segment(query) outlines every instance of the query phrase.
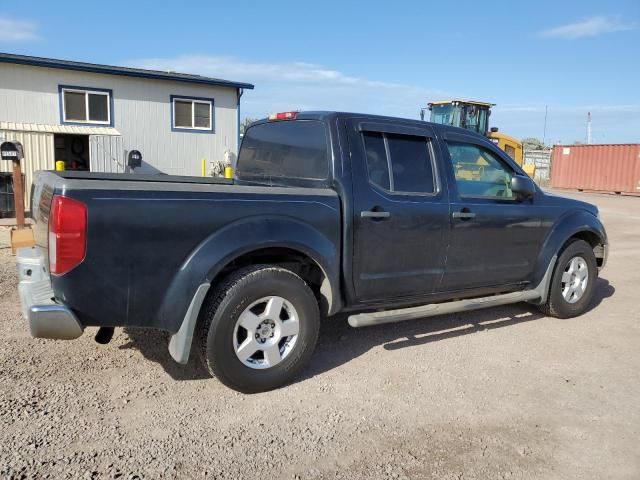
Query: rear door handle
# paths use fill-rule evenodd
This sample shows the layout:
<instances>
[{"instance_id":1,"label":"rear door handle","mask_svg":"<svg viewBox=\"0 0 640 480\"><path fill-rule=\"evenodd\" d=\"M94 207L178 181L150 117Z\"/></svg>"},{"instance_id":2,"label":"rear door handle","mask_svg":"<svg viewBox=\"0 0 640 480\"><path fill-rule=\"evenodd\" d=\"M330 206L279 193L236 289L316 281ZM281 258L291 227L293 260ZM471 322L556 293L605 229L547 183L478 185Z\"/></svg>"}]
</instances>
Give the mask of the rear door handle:
<instances>
[{"instance_id":1,"label":"rear door handle","mask_svg":"<svg viewBox=\"0 0 640 480\"><path fill-rule=\"evenodd\" d=\"M387 218L391 217L390 212L384 211L376 211L371 210L367 211L361 211L361 217L363 218L380 219Z\"/></svg>"},{"instance_id":2,"label":"rear door handle","mask_svg":"<svg viewBox=\"0 0 640 480\"><path fill-rule=\"evenodd\" d=\"M455 219L459 219L466 220L471 219L476 217L476 214L472 212L466 211L460 211L456 212L452 212L452 217Z\"/></svg>"}]
</instances>

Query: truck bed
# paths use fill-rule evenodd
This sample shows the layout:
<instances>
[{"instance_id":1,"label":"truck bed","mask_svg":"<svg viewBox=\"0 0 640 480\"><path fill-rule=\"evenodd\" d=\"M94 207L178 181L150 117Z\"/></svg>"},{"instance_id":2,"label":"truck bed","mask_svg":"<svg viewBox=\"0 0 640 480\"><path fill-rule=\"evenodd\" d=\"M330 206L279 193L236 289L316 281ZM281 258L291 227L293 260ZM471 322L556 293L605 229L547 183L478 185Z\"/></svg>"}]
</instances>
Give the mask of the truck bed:
<instances>
[{"instance_id":1,"label":"truck bed","mask_svg":"<svg viewBox=\"0 0 640 480\"><path fill-rule=\"evenodd\" d=\"M323 245L329 258L338 264L329 268L338 270L341 239L341 210L338 194L330 189L235 185L229 180L209 178L127 174L102 174L81 172L40 172L36 180L34 191L34 228L37 247L47 259L49 208L53 195L62 193L85 204L87 208L86 257L80 265L61 276L51 276L52 287L57 299L72 308L84 326L127 326L154 327L176 332L189 302L198 286L212 276L211 266L223 264L225 257L233 258L246 244L258 241L266 248L291 246L304 243L301 237L317 234L332 246Z\"/></svg>"},{"instance_id":2,"label":"truck bed","mask_svg":"<svg viewBox=\"0 0 640 480\"><path fill-rule=\"evenodd\" d=\"M46 173L51 173L61 178L68 179L102 180L109 181L124 181L143 182L166 183L210 184L219 184L230 185L234 183L233 179L228 179L216 177L178 176L174 175L154 174L120 173L107 173L79 171L49 171Z\"/></svg>"}]
</instances>

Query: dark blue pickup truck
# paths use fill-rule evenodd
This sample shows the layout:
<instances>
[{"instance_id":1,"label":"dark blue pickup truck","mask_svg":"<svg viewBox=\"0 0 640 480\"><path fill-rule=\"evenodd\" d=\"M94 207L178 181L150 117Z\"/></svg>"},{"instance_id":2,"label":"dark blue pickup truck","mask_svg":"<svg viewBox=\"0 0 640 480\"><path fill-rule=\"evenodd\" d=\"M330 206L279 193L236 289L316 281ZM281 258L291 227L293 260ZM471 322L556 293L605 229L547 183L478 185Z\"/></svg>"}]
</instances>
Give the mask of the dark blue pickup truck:
<instances>
[{"instance_id":1,"label":"dark blue pickup truck","mask_svg":"<svg viewBox=\"0 0 640 480\"><path fill-rule=\"evenodd\" d=\"M107 342L115 326L149 327L170 332L169 352L177 362L185 363L194 347L209 371L227 385L244 393L268 390L288 382L312 356L322 318L344 312L353 328L524 301L538 305L548 316L569 317L582 314L591 302L596 276L607 260L607 236L593 205L544 193L508 156L483 137L464 130L412 120L335 112L281 113L251 125L244 136L234 181L186 177L40 172L34 184L32 212L37 247L19 250L18 262L22 308L34 338L76 339L88 325L101 327L96 339Z\"/></svg>"}]
</instances>

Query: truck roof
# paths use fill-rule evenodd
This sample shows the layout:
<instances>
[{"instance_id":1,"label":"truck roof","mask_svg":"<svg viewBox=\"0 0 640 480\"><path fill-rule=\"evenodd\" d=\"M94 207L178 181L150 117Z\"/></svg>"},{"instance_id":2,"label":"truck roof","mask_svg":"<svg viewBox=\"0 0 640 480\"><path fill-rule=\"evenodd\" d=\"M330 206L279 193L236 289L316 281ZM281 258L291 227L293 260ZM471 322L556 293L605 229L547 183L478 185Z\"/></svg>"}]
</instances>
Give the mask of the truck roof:
<instances>
[{"instance_id":1,"label":"truck roof","mask_svg":"<svg viewBox=\"0 0 640 480\"><path fill-rule=\"evenodd\" d=\"M463 128L452 126L439 124L418 119L370 114L353 112L335 111L297 111L295 120L314 120L328 122L334 119L343 118L357 118L387 121L401 121L404 123L413 123L417 125L427 125L440 131L449 131L478 136L487 139L484 136ZM250 126L270 122L269 118L263 118L252 123Z\"/></svg>"}]
</instances>

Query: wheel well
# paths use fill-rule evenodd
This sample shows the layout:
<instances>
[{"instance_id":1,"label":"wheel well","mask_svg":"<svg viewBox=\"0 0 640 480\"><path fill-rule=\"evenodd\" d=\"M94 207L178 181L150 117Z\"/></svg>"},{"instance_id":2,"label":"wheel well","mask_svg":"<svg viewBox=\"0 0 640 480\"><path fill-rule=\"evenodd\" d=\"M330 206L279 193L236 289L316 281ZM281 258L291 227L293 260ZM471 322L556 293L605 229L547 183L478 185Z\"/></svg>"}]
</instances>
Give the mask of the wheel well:
<instances>
[{"instance_id":1,"label":"wheel well","mask_svg":"<svg viewBox=\"0 0 640 480\"><path fill-rule=\"evenodd\" d=\"M333 305L333 295L327 276L321 267L311 257L294 249L279 247L270 247L249 252L238 257L227 264L216 276L212 281L212 285L221 278L238 269L249 265L264 264L278 266L291 271L298 275L309 285L317 299L322 315L327 315Z\"/></svg>"},{"instance_id":2,"label":"wheel well","mask_svg":"<svg viewBox=\"0 0 640 480\"><path fill-rule=\"evenodd\" d=\"M605 258L605 254L604 245L598 235L592 232L588 231L582 231L575 234L569 239L567 241L563 247L563 249L574 239L578 239L583 240L590 244L593 249L596 259L598 267L600 267L603 265Z\"/></svg>"}]
</instances>

